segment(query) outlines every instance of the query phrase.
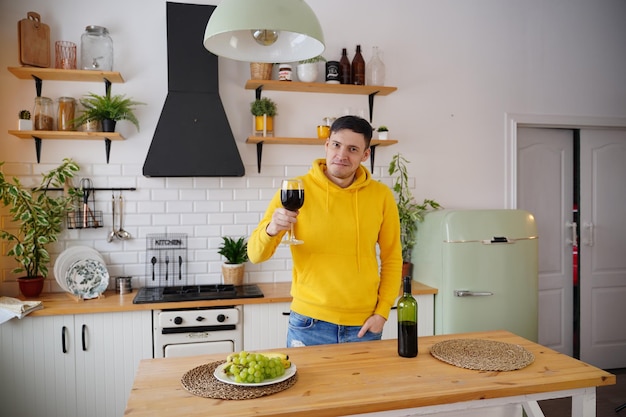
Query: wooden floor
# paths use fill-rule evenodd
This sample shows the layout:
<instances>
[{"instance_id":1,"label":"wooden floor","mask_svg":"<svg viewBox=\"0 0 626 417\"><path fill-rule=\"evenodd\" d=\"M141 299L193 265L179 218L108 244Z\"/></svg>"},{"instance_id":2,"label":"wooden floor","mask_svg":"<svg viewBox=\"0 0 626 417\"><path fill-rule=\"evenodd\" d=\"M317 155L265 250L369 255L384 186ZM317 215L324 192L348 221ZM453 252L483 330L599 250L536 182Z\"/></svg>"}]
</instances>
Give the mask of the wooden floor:
<instances>
[{"instance_id":1,"label":"wooden floor","mask_svg":"<svg viewBox=\"0 0 626 417\"><path fill-rule=\"evenodd\" d=\"M617 413L614 409L626 403L626 368L606 371L616 375L616 384L614 385L600 387L597 389L596 408L596 417L626 417L626 408ZM571 398L564 398L551 400L539 401L539 404L545 416L546 417L571 417Z\"/></svg>"}]
</instances>

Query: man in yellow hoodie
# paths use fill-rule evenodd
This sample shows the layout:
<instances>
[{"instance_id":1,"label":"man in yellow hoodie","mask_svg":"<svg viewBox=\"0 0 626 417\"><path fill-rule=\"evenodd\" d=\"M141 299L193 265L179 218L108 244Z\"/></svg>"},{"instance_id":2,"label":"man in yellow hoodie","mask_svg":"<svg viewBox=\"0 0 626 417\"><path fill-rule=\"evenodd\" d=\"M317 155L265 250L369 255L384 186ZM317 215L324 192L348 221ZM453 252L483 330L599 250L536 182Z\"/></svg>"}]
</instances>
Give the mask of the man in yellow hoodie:
<instances>
[{"instance_id":1,"label":"man in yellow hoodie","mask_svg":"<svg viewBox=\"0 0 626 417\"><path fill-rule=\"evenodd\" d=\"M326 158L315 160L309 172L300 178L304 182L305 204L297 213L282 208L279 189L274 195L262 219L248 241L248 254L251 262L258 263L270 259L293 222L296 236L305 243L291 246L293 264L291 293L292 300L287 339L287 347L380 339L388 314L399 292L402 266L399 219L395 198L389 187L373 179L370 172L361 164L370 157L371 125L365 120L355 116L344 116L336 120L331 127L331 133L325 144Z\"/></svg>"}]
</instances>

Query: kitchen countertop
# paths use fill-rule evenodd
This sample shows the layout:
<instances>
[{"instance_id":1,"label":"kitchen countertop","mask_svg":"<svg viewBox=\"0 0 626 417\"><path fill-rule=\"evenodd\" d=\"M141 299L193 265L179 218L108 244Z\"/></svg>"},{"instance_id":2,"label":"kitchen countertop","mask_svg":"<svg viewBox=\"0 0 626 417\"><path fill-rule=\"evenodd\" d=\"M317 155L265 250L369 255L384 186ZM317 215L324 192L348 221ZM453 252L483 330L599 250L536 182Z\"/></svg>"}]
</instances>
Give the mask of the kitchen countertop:
<instances>
[{"instance_id":1,"label":"kitchen countertop","mask_svg":"<svg viewBox=\"0 0 626 417\"><path fill-rule=\"evenodd\" d=\"M76 314L100 313L149 310L219 306L291 302L290 290L291 282L282 282L280 283L257 283L265 296L261 298L245 298L241 299L205 300L178 302L133 304L133 300L136 294L136 288L131 293L120 295L113 291L106 291L103 298L84 300L78 300L70 293L44 293L35 299L43 301L44 308L28 314L31 316L42 316ZM412 291L414 295L429 294L436 294L438 290L413 280Z\"/></svg>"},{"instance_id":2,"label":"kitchen countertop","mask_svg":"<svg viewBox=\"0 0 626 417\"><path fill-rule=\"evenodd\" d=\"M223 417L242 416L333 416L427 407L434 412L455 409L459 410L497 404L533 402L542 399L576 395L575 407L581 405L587 414L593 409L595 414L595 387L614 384L617 377L607 372L505 331L494 331L460 334L419 337L419 357L408 359L397 356L397 340L390 340L278 349L274 349L288 354L297 369L298 380L292 387L274 394L249 400L220 400L195 396L182 387L181 378L186 372L207 363L225 359L224 353L181 358L146 359L140 362L124 415L130 417L162 415L191 417L211 414ZM431 345L452 338L490 339L520 345L535 355L535 361L519 371L495 372L470 370L447 364L429 354ZM393 415L407 415L405 411Z\"/></svg>"}]
</instances>

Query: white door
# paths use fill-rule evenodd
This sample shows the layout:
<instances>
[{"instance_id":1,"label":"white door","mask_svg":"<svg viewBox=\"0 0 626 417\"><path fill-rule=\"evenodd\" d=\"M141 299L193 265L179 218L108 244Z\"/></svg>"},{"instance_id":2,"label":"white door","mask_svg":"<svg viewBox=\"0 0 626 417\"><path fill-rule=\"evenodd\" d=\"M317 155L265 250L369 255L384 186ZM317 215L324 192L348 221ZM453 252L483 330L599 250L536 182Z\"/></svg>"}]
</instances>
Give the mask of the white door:
<instances>
[{"instance_id":1,"label":"white door","mask_svg":"<svg viewBox=\"0 0 626 417\"><path fill-rule=\"evenodd\" d=\"M581 170L581 198L579 210L581 226L580 263L580 283L581 293L580 318L580 359L584 361L605 369L626 368L626 327L624 323L626 314L626 130L589 130L581 130L580 150Z\"/></svg>"},{"instance_id":2,"label":"white door","mask_svg":"<svg viewBox=\"0 0 626 417\"><path fill-rule=\"evenodd\" d=\"M517 155L518 177L517 196L518 208L526 210L534 215L538 232L538 250L539 326L538 339L539 343L565 354L573 356L573 312L572 253L573 163L573 131L558 129L519 128L517 134L518 151Z\"/></svg>"}]
</instances>

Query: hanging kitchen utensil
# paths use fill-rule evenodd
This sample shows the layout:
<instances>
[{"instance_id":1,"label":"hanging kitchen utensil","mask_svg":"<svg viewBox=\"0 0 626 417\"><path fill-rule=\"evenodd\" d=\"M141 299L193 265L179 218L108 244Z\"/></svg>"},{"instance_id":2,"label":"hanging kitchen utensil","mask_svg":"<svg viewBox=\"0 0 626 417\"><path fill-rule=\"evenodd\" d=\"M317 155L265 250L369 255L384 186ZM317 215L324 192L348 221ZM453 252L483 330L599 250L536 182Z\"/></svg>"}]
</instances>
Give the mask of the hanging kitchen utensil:
<instances>
[{"instance_id":1,"label":"hanging kitchen utensil","mask_svg":"<svg viewBox=\"0 0 626 417\"><path fill-rule=\"evenodd\" d=\"M107 242L112 242L117 236L117 232L115 228L115 212L116 200L114 195L112 192L112 224L111 228L112 228L107 237Z\"/></svg>"},{"instance_id":2,"label":"hanging kitchen utensil","mask_svg":"<svg viewBox=\"0 0 626 417\"><path fill-rule=\"evenodd\" d=\"M88 228L88 215L89 209L88 205L89 197L93 189L92 181L88 178L83 178L80 183L83 199L83 216L82 220L83 224L83 228Z\"/></svg>"},{"instance_id":3,"label":"hanging kitchen utensil","mask_svg":"<svg viewBox=\"0 0 626 417\"><path fill-rule=\"evenodd\" d=\"M132 238L131 234L125 230L123 228L123 198L121 193L120 192L119 199L119 208L120 226L116 233L117 237L122 240L126 240Z\"/></svg>"}]
</instances>

